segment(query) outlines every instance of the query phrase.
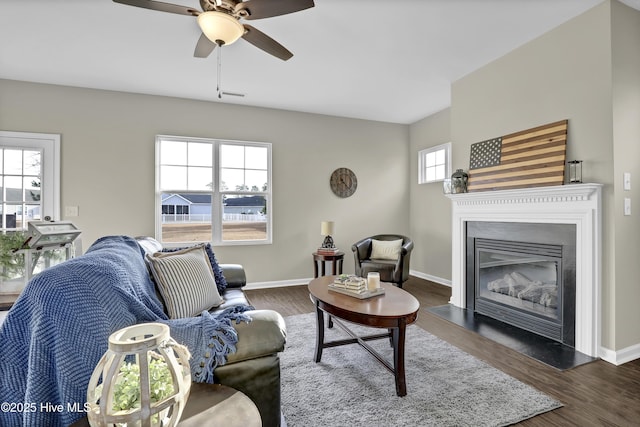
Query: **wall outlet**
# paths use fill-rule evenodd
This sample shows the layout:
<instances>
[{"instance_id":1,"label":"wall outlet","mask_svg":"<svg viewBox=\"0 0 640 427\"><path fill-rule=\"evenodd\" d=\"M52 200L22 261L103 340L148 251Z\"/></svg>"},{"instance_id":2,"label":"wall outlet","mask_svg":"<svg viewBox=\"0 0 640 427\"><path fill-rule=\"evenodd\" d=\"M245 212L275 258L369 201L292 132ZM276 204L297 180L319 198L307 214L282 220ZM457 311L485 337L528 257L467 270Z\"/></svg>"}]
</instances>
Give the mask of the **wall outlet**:
<instances>
[{"instance_id":1,"label":"wall outlet","mask_svg":"<svg viewBox=\"0 0 640 427\"><path fill-rule=\"evenodd\" d=\"M631 214L631 199L629 198L624 198L624 215L626 216L630 216Z\"/></svg>"},{"instance_id":2,"label":"wall outlet","mask_svg":"<svg viewBox=\"0 0 640 427\"><path fill-rule=\"evenodd\" d=\"M79 214L79 207L77 206L66 206L65 209L65 217L77 217Z\"/></svg>"},{"instance_id":3,"label":"wall outlet","mask_svg":"<svg viewBox=\"0 0 640 427\"><path fill-rule=\"evenodd\" d=\"M623 189L627 191L631 190L631 175L629 172L625 172L624 174L623 172Z\"/></svg>"}]
</instances>

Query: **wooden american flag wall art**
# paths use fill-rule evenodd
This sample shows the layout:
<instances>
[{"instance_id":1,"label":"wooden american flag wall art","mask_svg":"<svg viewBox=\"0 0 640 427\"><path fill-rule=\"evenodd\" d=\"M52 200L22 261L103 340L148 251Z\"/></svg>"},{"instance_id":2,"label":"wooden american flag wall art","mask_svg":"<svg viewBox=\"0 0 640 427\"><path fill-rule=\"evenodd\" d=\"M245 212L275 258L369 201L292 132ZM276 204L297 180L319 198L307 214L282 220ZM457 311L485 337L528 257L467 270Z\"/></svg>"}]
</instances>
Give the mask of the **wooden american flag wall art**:
<instances>
[{"instance_id":1,"label":"wooden american flag wall art","mask_svg":"<svg viewBox=\"0 0 640 427\"><path fill-rule=\"evenodd\" d=\"M557 185L564 184L567 131L568 120L563 120L516 133L472 144L470 157L468 192Z\"/></svg>"}]
</instances>

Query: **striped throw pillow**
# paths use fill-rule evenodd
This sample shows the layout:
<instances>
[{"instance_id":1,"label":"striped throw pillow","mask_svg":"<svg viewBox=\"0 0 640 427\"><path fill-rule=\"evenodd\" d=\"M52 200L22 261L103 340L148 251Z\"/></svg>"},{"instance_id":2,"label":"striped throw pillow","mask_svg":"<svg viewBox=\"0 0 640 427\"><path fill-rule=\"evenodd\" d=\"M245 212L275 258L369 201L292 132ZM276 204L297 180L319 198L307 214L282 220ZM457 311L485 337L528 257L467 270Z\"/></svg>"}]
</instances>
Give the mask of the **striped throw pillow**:
<instances>
[{"instance_id":1,"label":"striped throw pillow","mask_svg":"<svg viewBox=\"0 0 640 427\"><path fill-rule=\"evenodd\" d=\"M146 259L166 306L169 317L173 319L197 316L203 311L219 306L224 302L218 291L212 269L203 245L198 245L193 247L173 252L157 252L152 255L147 254Z\"/></svg>"}]
</instances>

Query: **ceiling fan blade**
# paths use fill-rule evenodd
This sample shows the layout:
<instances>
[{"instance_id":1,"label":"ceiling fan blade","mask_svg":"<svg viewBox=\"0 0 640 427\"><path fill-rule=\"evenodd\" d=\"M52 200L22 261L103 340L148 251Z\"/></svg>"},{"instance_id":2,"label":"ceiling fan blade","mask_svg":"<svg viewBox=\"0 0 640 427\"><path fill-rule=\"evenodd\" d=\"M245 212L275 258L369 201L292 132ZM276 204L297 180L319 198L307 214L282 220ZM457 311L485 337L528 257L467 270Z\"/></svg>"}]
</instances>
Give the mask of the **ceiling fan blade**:
<instances>
[{"instance_id":1,"label":"ceiling fan blade","mask_svg":"<svg viewBox=\"0 0 640 427\"><path fill-rule=\"evenodd\" d=\"M293 54L283 46L267 35L251 26L244 23L245 32L242 38L262 50L285 61L291 58Z\"/></svg>"},{"instance_id":2,"label":"ceiling fan blade","mask_svg":"<svg viewBox=\"0 0 640 427\"><path fill-rule=\"evenodd\" d=\"M204 33L202 33L196 45L194 53L194 57L200 58L204 58L208 57L217 45L209 39L208 39Z\"/></svg>"},{"instance_id":3,"label":"ceiling fan blade","mask_svg":"<svg viewBox=\"0 0 640 427\"><path fill-rule=\"evenodd\" d=\"M116 3L155 10L160 11L179 14L193 16L198 16L201 12L198 10L193 8L167 3L151 0L112 0Z\"/></svg>"},{"instance_id":4,"label":"ceiling fan blade","mask_svg":"<svg viewBox=\"0 0 640 427\"><path fill-rule=\"evenodd\" d=\"M316 6L315 5L313 0L247 0L237 4L235 8L235 12L240 14L243 18L248 20L265 18L287 14L296 12Z\"/></svg>"}]
</instances>

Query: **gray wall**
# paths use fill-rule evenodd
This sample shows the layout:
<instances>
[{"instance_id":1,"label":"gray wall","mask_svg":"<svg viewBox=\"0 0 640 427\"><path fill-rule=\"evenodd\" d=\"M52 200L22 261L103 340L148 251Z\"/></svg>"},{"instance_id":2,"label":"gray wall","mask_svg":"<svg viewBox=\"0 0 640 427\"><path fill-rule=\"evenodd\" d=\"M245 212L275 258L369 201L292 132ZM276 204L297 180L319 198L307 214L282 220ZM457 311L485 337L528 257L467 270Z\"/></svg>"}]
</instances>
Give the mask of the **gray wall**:
<instances>
[{"instance_id":1,"label":"gray wall","mask_svg":"<svg viewBox=\"0 0 640 427\"><path fill-rule=\"evenodd\" d=\"M614 204L615 238L613 246L615 261L612 282L615 286L613 321L615 322L615 349L622 349L639 343L640 339L640 332L637 327L640 323L640 311L637 306L640 301L640 288L639 284L640 270L640 222L637 218L640 214L640 12L614 1L612 5L612 10L613 118ZM623 200L626 196L632 200L632 216L623 216ZM631 191L623 191L623 172L630 172L632 180Z\"/></svg>"},{"instance_id":2,"label":"gray wall","mask_svg":"<svg viewBox=\"0 0 640 427\"><path fill-rule=\"evenodd\" d=\"M296 280L313 277L312 252L321 244L320 221L335 220L335 244L345 251L345 272L353 272L352 243L365 236L386 232L409 233L409 193L407 172L408 144L408 126L180 99L0 80L0 130L61 134L62 172L61 182L62 214L65 206L79 206L80 217L70 218L81 230L85 250L98 237L111 234L154 235L154 142L157 134L269 142L273 144L273 245L220 247L216 249L219 261L244 264L250 283ZM352 197L340 200L329 189L329 176L336 167L350 167L358 176L358 189Z\"/></svg>"},{"instance_id":3,"label":"gray wall","mask_svg":"<svg viewBox=\"0 0 640 427\"><path fill-rule=\"evenodd\" d=\"M451 201L443 195L442 183L436 183L418 184L418 152L424 149L450 142L450 109L445 109L410 126L410 146L411 158L409 163L410 177L410 200L411 234L415 245L411 260L411 269L417 273L423 273L423 277L445 284L450 285L451 275ZM454 154L452 159L456 160L457 146L452 148Z\"/></svg>"}]
</instances>

